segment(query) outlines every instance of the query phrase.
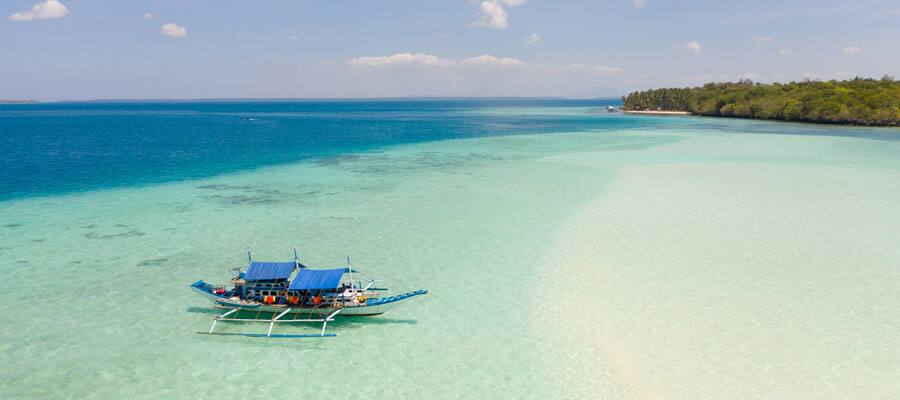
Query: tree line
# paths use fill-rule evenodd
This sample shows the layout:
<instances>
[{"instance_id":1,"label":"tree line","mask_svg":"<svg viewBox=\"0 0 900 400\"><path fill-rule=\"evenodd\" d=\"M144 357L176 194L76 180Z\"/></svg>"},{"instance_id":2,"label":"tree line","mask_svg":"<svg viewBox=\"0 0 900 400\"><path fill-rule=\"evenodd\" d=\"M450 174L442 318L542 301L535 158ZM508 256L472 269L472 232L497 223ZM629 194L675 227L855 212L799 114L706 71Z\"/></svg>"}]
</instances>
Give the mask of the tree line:
<instances>
[{"instance_id":1,"label":"tree line","mask_svg":"<svg viewBox=\"0 0 900 400\"><path fill-rule=\"evenodd\" d=\"M645 110L684 111L700 115L844 124L900 126L900 82L889 75L878 80L862 78L842 81L831 80L765 84L744 80L734 83L707 83L701 87L687 88L666 88L634 92L623 98L625 110Z\"/></svg>"}]
</instances>

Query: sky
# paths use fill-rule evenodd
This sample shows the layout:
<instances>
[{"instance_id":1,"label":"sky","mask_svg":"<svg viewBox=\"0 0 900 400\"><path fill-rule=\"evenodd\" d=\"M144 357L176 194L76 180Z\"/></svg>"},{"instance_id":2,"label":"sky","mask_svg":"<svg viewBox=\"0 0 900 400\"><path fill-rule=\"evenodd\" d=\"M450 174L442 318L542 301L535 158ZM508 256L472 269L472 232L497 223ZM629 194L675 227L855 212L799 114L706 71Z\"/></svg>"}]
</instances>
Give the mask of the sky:
<instances>
[{"instance_id":1,"label":"sky","mask_svg":"<svg viewBox=\"0 0 900 400\"><path fill-rule=\"evenodd\" d=\"M900 76L900 0L819 1L569 0L145 0L2 0L0 10L0 99L68 100L158 98L338 98L420 96L490 96L609 97L647 88L692 86L711 81L732 81L744 78L762 82L836 78Z\"/></svg>"}]
</instances>

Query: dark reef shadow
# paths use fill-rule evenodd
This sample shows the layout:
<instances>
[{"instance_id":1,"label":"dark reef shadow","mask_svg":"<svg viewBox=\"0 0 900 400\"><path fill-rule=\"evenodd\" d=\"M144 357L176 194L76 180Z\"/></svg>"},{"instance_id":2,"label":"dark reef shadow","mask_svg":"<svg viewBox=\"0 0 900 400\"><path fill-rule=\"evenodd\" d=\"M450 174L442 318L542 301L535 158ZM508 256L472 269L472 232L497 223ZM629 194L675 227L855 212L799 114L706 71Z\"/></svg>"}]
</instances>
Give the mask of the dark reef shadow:
<instances>
[{"instance_id":1,"label":"dark reef shadow","mask_svg":"<svg viewBox=\"0 0 900 400\"><path fill-rule=\"evenodd\" d=\"M166 258L156 258L154 259L149 259L142 261L141 262L136 265L138 266L158 266L162 265L167 261L170 259Z\"/></svg>"},{"instance_id":2,"label":"dark reef shadow","mask_svg":"<svg viewBox=\"0 0 900 400\"><path fill-rule=\"evenodd\" d=\"M90 232L84 235L85 238L90 239L97 239L101 240L117 238L134 237L138 237L146 235L144 232L137 230L131 230L122 233L114 234L102 234L95 232Z\"/></svg>"}]
</instances>

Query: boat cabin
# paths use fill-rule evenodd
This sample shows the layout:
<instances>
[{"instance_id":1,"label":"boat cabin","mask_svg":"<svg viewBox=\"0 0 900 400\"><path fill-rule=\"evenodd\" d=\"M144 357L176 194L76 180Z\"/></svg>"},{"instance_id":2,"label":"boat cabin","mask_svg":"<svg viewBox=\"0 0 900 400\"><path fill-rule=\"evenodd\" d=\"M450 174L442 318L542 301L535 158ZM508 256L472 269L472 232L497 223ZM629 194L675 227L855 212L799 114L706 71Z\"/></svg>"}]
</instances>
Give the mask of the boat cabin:
<instances>
[{"instance_id":1,"label":"boat cabin","mask_svg":"<svg viewBox=\"0 0 900 400\"><path fill-rule=\"evenodd\" d=\"M239 297L243 299L262 300L267 296L283 296L290 282L290 278L294 271L300 269L301 265L297 261L279 262L269 262L251 261L245 272L240 272L231 280L235 286L231 294Z\"/></svg>"},{"instance_id":2,"label":"boat cabin","mask_svg":"<svg viewBox=\"0 0 900 400\"><path fill-rule=\"evenodd\" d=\"M308 269L297 261L277 262L269 262L251 261L244 273L237 269L232 281L234 288L228 292L223 289L216 293L228 297L235 296L241 299L276 305L280 304L314 306L327 301L333 302L337 299L341 303L351 302L366 291L342 282L343 274L351 272L350 268L341 268L322 270Z\"/></svg>"}]
</instances>

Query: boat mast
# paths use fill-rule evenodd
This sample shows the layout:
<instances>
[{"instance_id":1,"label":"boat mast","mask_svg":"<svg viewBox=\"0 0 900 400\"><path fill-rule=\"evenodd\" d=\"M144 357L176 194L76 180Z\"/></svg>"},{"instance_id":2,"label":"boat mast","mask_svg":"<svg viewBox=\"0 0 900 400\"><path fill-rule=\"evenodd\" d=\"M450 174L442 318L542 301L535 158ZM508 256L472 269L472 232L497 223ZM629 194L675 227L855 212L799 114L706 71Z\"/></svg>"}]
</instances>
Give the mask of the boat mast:
<instances>
[{"instance_id":1,"label":"boat mast","mask_svg":"<svg viewBox=\"0 0 900 400\"><path fill-rule=\"evenodd\" d=\"M241 287L241 299L246 299L247 293L247 288L246 284L242 284ZM248 270L249 268L249 263L252 263L252 257L250 249L250 247L246 247L246 251L248 256ZM241 275L240 269L238 272L238 276L239 280L241 278L240 273Z\"/></svg>"},{"instance_id":2,"label":"boat mast","mask_svg":"<svg viewBox=\"0 0 900 400\"><path fill-rule=\"evenodd\" d=\"M347 255L348 272L350 277L350 285L351 293L354 288L352 272L352 266L349 255Z\"/></svg>"}]
</instances>

